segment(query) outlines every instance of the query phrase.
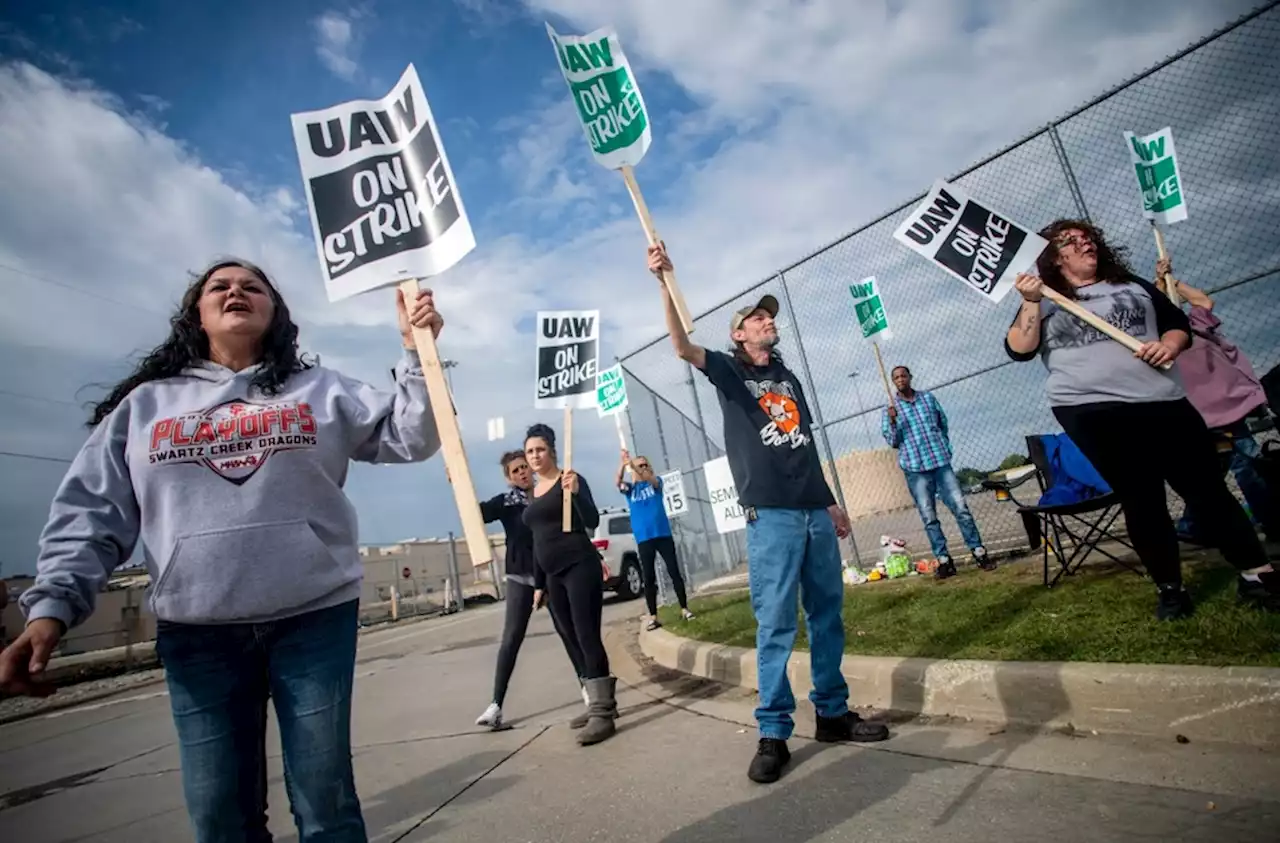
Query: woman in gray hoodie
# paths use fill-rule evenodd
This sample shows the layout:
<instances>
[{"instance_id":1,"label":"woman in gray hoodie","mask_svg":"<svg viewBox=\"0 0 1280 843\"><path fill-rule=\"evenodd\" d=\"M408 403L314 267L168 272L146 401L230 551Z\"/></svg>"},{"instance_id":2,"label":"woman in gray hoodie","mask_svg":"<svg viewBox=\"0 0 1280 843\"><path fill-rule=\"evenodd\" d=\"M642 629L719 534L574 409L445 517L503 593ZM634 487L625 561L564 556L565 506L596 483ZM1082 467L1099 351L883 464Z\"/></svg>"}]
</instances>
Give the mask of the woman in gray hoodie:
<instances>
[{"instance_id":1,"label":"woman in gray hoodie","mask_svg":"<svg viewBox=\"0 0 1280 843\"><path fill-rule=\"evenodd\" d=\"M56 493L42 540L36 582L21 598L27 628L0 656L0 691L41 695L53 692L39 677L62 635L92 613L96 595L114 569L130 557L139 540L151 579L150 605L158 619L157 647L166 675L181 751L184 793L197 840L267 840L264 753L267 697L274 699L291 802L300 840L367 841L350 760L350 716L361 575L355 509L342 491L351 459L378 463L422 461L438 450L439 441L412 335L413 326L439 333L443 324L428 290L411 302L396 294L404 352L393 393L385 393L309 362L297 352L297 329L281 296L260 268L231 259L212 265L187 289L168 338L93 410L88 438Z\"/></svg>"}]
</instances>

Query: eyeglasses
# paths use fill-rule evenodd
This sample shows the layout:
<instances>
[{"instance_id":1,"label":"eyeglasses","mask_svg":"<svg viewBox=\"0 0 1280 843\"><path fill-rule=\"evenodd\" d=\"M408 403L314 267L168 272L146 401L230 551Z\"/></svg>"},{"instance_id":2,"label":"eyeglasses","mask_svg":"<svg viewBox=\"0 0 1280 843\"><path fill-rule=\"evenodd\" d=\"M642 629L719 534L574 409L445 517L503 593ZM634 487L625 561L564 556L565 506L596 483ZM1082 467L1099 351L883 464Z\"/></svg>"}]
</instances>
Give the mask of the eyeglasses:
<instances>
[{"instance_id":1,"label":"eyeglasses","mask_svg":"<svg viewBox=\"0 0 1280 843\"><path fill-rule=\"evenodd\" d=\"M636 463L635 468L639 470L648 470L650 466L646 463Z\"/></svg>"},{"instance_id":2,"label":"eyeglasses","mask_svg":"<svg viewBox=\"0 0 1280 843\"><path fill-rule=\"evenodd\" d=\"M1072 235L1059 237L1054 241L1057 248L1061 249L1069 245L1078 250L1094 242L1090 236L1081 234L1083 235Z\"/></svg>"}]
</instances>

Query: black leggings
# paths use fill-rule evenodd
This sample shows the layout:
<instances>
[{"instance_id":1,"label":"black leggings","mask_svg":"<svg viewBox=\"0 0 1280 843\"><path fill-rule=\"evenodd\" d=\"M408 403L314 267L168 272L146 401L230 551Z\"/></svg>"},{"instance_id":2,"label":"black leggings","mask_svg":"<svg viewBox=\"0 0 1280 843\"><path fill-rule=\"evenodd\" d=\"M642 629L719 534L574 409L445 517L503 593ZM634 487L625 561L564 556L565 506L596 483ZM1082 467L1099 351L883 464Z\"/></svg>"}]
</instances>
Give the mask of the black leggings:
<instances>
[{"instance_id":1,"label":"black leggings","mask_svg":"<svg viewBox=\"0 0 1280 843\"><path fill-rule=\"evenodd\" d=\"M675 543L670 535L642 541L638 544L638 548L644 584L644 594L649 614L656 615L657 580L654 557L660 553L673 585L680 607L686 610L688 605L685 584L677 563Z\"/></svg>"},{"instance_id":2,"label":"black leggings","mask_svg":"<svg viewBox=\"0 0 1280 843\"><path fill-rule=\"evenodd\" d=\"M533 605L534 587L508 579L507 588L505 620L495 674L493 702L502 707L510 680L534 609ZM552 623L563 643L574 668L576 676L581 680L583 672L581 651L576 641L566 635L556 617L552 614Z\"/></svg>"},{"instance_id":3,"label":"black leggings","mask_svg":"<svg viewBox=\"0 0 1280 843\"><path fill-rule=\"evenodd\" d=\"M1156 584L1181 584L1181 572L1178 540L1168 511L1165 481L1202 520L1208 538L1232 566L1243 571L1267 564L1265 551L1244 510L1227 488L1211 435L1200 413L1184 398L1177 401L1055 407L1053 413L1065 431L1120 498L1132 545Z\"/></svg>"},{"instance_id":4,"label":"black leggings","mask_svg":"<svg viewBox=\"0 0 1280 843\"><path fill-rule=\"evenodd\" d=\"M609 677L609 666L601 636L603 589L601 565L594 558L574 563L564 570L547 576L547 593L550 611L561 631L571 658L575 658L570 646L574 641L579 649L582 680Z\"/></svg>"}]
</instances>

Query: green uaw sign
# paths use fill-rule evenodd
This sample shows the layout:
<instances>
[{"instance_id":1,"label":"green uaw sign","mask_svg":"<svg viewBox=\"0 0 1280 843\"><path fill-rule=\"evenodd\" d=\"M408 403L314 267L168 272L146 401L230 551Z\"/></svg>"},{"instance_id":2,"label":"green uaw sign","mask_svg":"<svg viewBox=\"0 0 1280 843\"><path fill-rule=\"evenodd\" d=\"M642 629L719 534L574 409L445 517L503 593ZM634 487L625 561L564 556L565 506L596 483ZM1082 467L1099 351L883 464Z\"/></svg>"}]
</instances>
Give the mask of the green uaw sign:
<instances>
[{"instance_id":1,"label":"green uaw sign","mask_svg":"<svg viewBox=\"0 0 1280 843\"><path fill-rule=\"evenodd\" d=\"M646 110L632 70L612 29L604 28L585 36L558 35L548 23L547 29L595 158L603 166L613 169L639 164L650 144L651 133Z\"/></svg>"},{"instance_id":2,"label":"green uaw sign","mask_svg":"<svg viewBox=\"0 0 1280 843\"><path fill-rule=\"evenodd\" d=\"M1136 136L1131 132L1124 133L1141 192L1145 217L1159 223L1171 223L1184 220L1188 217L1174 146L1171 128L1167 127L1157 132L1143 137Z\"/></svg>"},{"instance_id":3,"label":"green uaw sign","mask_svg":"<svg viewBox=\"0 0 1280 843\"><path fill-rule=\"evenodd\" d=\"M876 277L872 276L849 286L854 302L855 311L864 339L888 339L892 338Z\"/></svg>"},{"instance_id":4,"label":"green uaw sign","mask_svg":"<svg viewBox=\"0 0 1280 843\"><path fill-rule=\"evenodd\" d=\"M596 387L598 414L602 417L613 415L623 410L627 405L627 398L625 382L620 365L616 365L598 373L596 379Z\"/></svg>"}]
</instances>

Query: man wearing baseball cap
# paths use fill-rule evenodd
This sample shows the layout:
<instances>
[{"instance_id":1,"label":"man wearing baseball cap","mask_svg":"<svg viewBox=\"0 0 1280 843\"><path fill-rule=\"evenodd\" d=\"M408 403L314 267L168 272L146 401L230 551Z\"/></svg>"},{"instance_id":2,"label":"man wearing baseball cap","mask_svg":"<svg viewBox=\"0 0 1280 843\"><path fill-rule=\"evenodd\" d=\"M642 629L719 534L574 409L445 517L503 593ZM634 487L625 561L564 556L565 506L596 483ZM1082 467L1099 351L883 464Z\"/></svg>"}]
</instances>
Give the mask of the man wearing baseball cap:
<instances>
[{"instance_id":1,"label":"man wearing baseball cap","mask_svg":"<svg viewBox=\"0 0 1280 843\"><path fill-rule=\"evenodd\" d=\"M667 286L661 284L666 320L677 355L703 372L716 388L724 421L724 438L729 465L747 521L748 575L753 612L757 622L758 720L760 741L747 775L755 782L776 782L790 757L786 742L792 733L795 702L786 671L797 631L797 591L803 604L811 650L812 702L817 712L817 739L824 742L879 741L890 736L884 725L863 720L848 708L848 687L840 671L845 639L842 619L843 585L838 539L850 534L848 517L837 505L823 474L811 429L811 415L798 378L784 365L776 349L778 301L770 294L732 313L729 326L732 349L728 354L693 345L682 325ZM649 247L648 267L659 278L673 268L662 244Z\"/></svg>"}]
</instances>

